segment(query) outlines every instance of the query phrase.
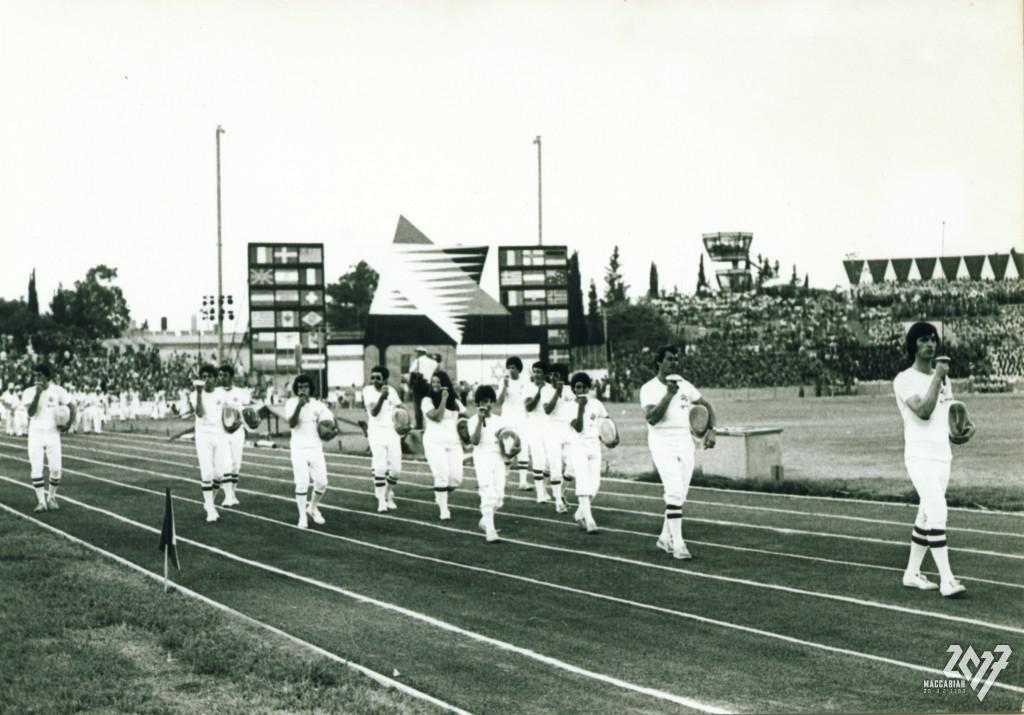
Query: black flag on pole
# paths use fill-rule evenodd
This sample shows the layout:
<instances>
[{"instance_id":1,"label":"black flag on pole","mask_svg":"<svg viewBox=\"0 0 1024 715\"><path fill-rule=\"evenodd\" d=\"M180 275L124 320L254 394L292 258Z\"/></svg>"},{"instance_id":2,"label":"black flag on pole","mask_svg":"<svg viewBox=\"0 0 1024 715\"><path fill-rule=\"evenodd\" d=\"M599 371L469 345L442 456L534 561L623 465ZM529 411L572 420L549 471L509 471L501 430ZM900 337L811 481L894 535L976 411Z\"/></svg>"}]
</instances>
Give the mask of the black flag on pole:
<instances>
[{"instance_id":1,"label":"black flag on pole","mask_svg":"<svg viewBox=\"0 0 1024 715\"><path fill-rule=\"evenodd\" d=\"M159 547L160 551L165 552L177 570L181 571L177 553L176 545L176 533L175 529L171 493L170 488L166 488L165 510Z\"/></svg>"}]
</instances>

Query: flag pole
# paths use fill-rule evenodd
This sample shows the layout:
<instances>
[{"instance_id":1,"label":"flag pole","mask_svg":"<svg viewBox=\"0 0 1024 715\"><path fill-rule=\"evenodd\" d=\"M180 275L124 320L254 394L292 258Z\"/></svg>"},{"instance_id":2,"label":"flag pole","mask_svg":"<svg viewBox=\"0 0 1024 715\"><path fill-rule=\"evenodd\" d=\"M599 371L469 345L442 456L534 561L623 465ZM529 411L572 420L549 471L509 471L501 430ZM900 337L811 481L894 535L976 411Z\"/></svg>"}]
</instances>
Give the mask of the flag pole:
<instances>
[{"instance_id":1,"label":"flag pole","mask_svg":"<svg viewBox=\"0 0 1024 715\"><path fill-rule=\"evenodd\" d=\"M169 568L168 570L169 558L168 551L166 548L164 551L164 591L165 593L169 591L169 585L168 578Z\"/></svg>"}]
</instances>

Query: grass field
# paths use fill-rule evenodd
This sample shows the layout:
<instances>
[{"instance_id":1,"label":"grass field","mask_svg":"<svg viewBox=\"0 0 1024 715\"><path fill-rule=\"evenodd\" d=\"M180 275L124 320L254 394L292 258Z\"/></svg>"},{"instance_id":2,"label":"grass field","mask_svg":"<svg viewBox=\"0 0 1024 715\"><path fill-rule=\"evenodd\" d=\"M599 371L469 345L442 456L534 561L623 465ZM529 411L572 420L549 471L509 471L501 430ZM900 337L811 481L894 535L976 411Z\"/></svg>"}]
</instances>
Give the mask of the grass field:
<instances>
[{"instance_id":1,"label":"grass field","mask_svg":"<svg viewBox=\"0 0 1024 715\"><path fill-rule=\"evenodd\" d=\"M594 510L602 532L586 535L569 518L512 491L497 519L503 542L488 546L476 527L478 501L471 480L452 496L454 521L438 523L425 464L410 462L400 485L398 512L377 514L365 456L329 452L330 489L325 501L326 525L309 531L296 530L289 461L285 450L247 450L238 509L222 510L222 522L209 526L203 519L193 447L141 434L66 437L62 510L41 515L40 521L154 572L162 566L157 544L165 486L174 490L183 571L171 575L180 586L468 712L851 712L878 711L1018 712L1024 704L1024 523L1020 514L955 509L950 518L951 561L968 589L966 599L950 600L900 586L914 508L909 505L706 489L692 489L683 524L695 560L677 563L653 546L661 520L660 486L631 480L606 480ZM28 538L11 511L32 518L24 440L1 438L0 443L0 566L5 580L43 568L20 562L19 539ZM983 652L1007 643L1013 654L983 702L969 686L955 693L928 691L924 681L941 678L952 643ZM15 671L23 658L76 635L55 627L27 637L33 645L4 651L0 673ZM139 586L154 602L192 613L207 610L179 594L163 595L156 584ZM126 578L122 566L94 572L100 584ZM164 659L174 646L154 638L146 658ZM309 700L251 707L263 711L311 708ZM401 711L408 703L381 697L380 711ZM54 588L85 588L81 581L53 580ZM288 677L300 684L308 680L300 668ZM248 643L273 640L248 631ZM45 693L40 693L37 708L47 712ZM71 657L89 657L89 651L71 649Z\"/></svg>"}]
</instances>

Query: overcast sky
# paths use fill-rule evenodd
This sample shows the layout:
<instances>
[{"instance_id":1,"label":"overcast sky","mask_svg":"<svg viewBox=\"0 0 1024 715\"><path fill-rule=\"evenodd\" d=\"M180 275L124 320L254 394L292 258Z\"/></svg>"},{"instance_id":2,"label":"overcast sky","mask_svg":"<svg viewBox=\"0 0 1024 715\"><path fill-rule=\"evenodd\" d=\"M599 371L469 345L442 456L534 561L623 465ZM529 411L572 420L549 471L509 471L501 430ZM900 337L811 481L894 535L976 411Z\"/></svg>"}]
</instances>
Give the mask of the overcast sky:
<instances>
[{"instance_id":1,"label":"overcast sky","mask_svg":"<svg viewBox=\"0 0 1024 715\"><path fill-rule=\"evenodd\" d=\"M946 254L1024 250L1024 85L1021 0L762 0L415 2L26 1L0 1L0 241L0 297L22 297L34 267L44 307L59 281L68 286L98 262L116 267L135 319L184 329L204 293L216 292L215 128L221 123L225 292L245 295L245 245L251 241L323 241L331 281L360 259L374 263L392 239L400 213L439 244L533 243L537 238L537 151L532 139L542 134L544 241L580 250L584 279L600 279L614 244L621 247L625 277L635 295L646 289L651 259L658 260L662 287L693 290L703 231L753 231L753 253L763 252L824 288L845 282L841 259L850 251L864 258L938 255L944 220Z\"/></svg>"}]
</instances>

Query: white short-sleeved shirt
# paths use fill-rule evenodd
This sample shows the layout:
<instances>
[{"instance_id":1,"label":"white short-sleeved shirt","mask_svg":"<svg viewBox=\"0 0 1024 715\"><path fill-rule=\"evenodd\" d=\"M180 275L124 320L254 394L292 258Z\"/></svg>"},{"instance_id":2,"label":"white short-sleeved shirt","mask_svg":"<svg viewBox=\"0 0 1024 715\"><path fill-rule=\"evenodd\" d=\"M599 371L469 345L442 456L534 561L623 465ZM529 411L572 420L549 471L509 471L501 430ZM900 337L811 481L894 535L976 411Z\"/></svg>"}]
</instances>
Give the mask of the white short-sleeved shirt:
<instances>
[{"instance_id":1,"label":"white short-sleeved shirt","mask_svg":"<svg viewBox=\"0 0 1024 715\"><path fill-rule=\"evenodd\" d=\"M484 454L494 456L500 456L500 449L497 438L497 434L508 425L508 419L503 415L497 415L491 414L481 429L480 441L478 445L473 445L473 455ZM468 426L469 434L473 435L480 418L478 413L469 418Z\"/></svg>"},{"instance_id":2,"label":"white short-sleeved shirt","mask_svg":"<svg viewBox=\"0 0 1024 715\"><path fill-rule=\"evenodd\" d=\"M29 431L37 433L52 432L57 432L55 411L58 406L70 404L70 397L63 387L51 382L43 391L40 397L35 416L29 417ZM21 400L23 406L27 409L35 398L37 388L34 384L24 391Z\"/></svg>"},{"instance_id":3,"label":"white short-sleeved shirt","mask_svg":"<svg viewBox=\"0 0 1024 715\"><path fill-rule=\"evenodd\" d=\"M525 400L528 394L532 396L536 392L529 389L533 384L521 374L518 379L513 379L510 375L501 407L501 414L504 419L516 422L524 420L526 416Z\"/></svg>"},{"instance_id":4,"label":"white short-sleeved shirt","mask_svg":"<svg viewBox=\"0 0 1024 715\"><path fill-rule=\"evenodd\" d=\"M599 429L600 421L608 416L607 410L601 401L592 396L588 396L587 402L584 407L583 416L582 432L577 432L572 428L572 434L580 440L595 441L599 440Z\"/></svg>"},{"instance_id":5,"label":"white short-sleeved shirt","mask_svg":"<svg viewBox=\"0 0 1024 715\"><path fill-rule=\"evenodd\" d=\"M530 379L524 387L524 407L527 421L531 427L536 427L544 423L549 418L543 408L543 400L544 388L550 386L546 383L539 387ZM538 388L541 392L541 398L537 403L533 410L526 410L526 405L526 400L534 398L537 394Z\"/></svg>"},{"instance_id":6,"label":"white short-sleeved shirt","mask_svg":"<svg viewBox=\"0 0 1024 715\"><path fill-rule=\"evenodd\" d=\"M648 423L648 431L677 430L690 431L689 412L692 404L703 397L696 387L686 380L682 380L679 384L679 388L669 404L662 420L653 425ZM639 400L641 406L646 411L646 407L658 405L668 391L667 385L655 377L640 387Z\"/></svg>"},{"instance_id":7,"label":"white short-sleeved shirt","mask_svg":"<svg viewBox=\"0 0 1024 715\"><path fill-rule=\"evenodd\" d=\"M424 429L423 440L431 442L449 444L461 444L457 429L458 415L466 410L461 401L455 400L456 410L446 409L442 420L438 422L426 416L427 412L435 410L431 397L427 396L422 399L421 408L424 414Z\"/></svg>"},{"instance_id":8,"label":"white short-sleeved shirt","mask_svg":"<svg viewBox=\"0 0 1024 715\"><path fill-rule=\"evenodd\" d=\"M226 400L226 394L224 389L216 386L211 392L203 391L202 398L204 413L203 417L199 417L197 412L195 416L195 434L226 434L223 425L223 410ZM188 398L194 412L197 398L194 390Z\"/></svg>"},{"instance_id":9,"label":"white short-sleeved shirt","mask_svg":"<svg viewBox=\"0 0 1024 715\"><path fill-rule=\"evenodd\" d=\"M921 458L935 460L951 461L952 453L949 440L948 416L950 404L954 399L952 389L948 379L941 387L935 408L928 420L923 420L914 413L906 403L911 397L917 396L923 399L932 381L932 375L923 373L911 367L898 374L893 383L898 408L904 421L905 451L905 458Z\"/></svg>"},{"instance_id":10,"label":"white short-sleeved shirt","mask_svg":"<svg viewBox=\"0 0 1024 715\"><path fill-rule=\"evenodd\" d=\"M252 400L250 391L246 388L235 386L228 388L224 388L225 404L240 410L244 407L250 404Z\"/></svg>"},{"instance_id":11,"label":"white short-sleeved shirt","mask_svg":"<svg viewBox=\"0 0 1024 715\"><path fill-rule=\"evenodd\" d=\"M561 395L554 408L547 416L552 422L567 425L577 416L578 408L574 394L568 385L564 385ZM544 406L550 402L555 394L555 387L547 383L542 389L540 403L537 409L544 411Z\"/></svg>"},{"instance_id":12,"label":"white short-sleeved shirt","mask_svg":"<svg viewBox=\"0 0 1024 715\"><path fill-rule=\"evenodd\" d=\"M376 417L372 413L372 409L379 403L381 391L372 385L368 385L363 388L362 394L368 417L367 425L370 432L385 429L394 431L393 413L396 407L401 406L401 401L394 387L388 386L388 394Z\"/></svg>"},{"instance_id":13,"label":"white short-sleeved shirt","mask_svg":"<svg viewBox=\"0 0 1024 715\"><path fill-rule=\"evenodd\" d=\"M290 445L291 449L323 448L317 428L319 422L325 420L333 420L334 416L326 405L317 399L312 398L303 406L300 412L297 425L291 429ZM289 420L300 400L296 395L287 400L285 407L285 414Z\"/></svg>"}]
</instances>

